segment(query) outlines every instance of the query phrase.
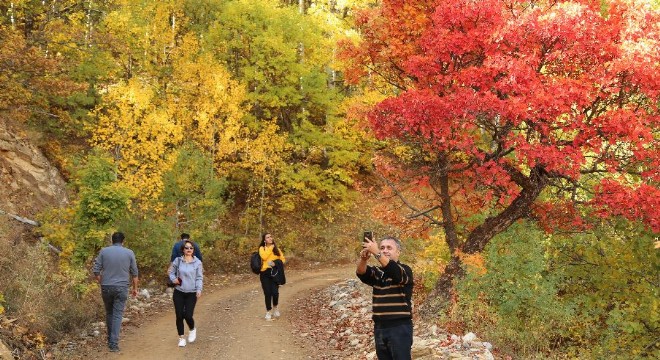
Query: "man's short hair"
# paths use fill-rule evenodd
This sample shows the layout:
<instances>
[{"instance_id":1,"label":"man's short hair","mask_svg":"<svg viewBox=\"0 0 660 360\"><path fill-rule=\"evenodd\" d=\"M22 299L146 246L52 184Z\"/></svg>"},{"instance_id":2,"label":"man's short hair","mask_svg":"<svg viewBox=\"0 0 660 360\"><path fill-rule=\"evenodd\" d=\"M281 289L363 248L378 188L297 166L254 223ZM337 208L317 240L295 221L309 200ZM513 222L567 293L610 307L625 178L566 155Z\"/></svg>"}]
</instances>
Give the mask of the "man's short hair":
<instances>
[{"instance_id":1,"label":"man's short hair","mask_svg":"<svg viewBox=\"0 0 660 360\"><path fill-rule=\"evenodd\" d=\"M119 243L123 243L123 242L125 238L124 234L121 232L116 232L112 234L112 243L114 244Z\"/></svg>"},{"instance_id":2,"label":"man's short hair","mask_svg":"<svg viewBox=\"0 0 660 360\"><path fill-rule=\"evenodd\" d=\"M394 241L396 245L398 250L400 251L402 250L402 246L401 241L397 238L393 236L387 236L383 238L382 237L381 242L384 240L390 240Z\"/></svg>"},{"instance_id":3,"label":"man's short hair","mask_svg":"<svg viewBox=\"0 0 660 360\"><path fill-rule=\"evenodd\" d=\"M190 239L190 235L187 233L183 233L180 235L180 239L183 240Z\"/></svg>"}]
</instances>

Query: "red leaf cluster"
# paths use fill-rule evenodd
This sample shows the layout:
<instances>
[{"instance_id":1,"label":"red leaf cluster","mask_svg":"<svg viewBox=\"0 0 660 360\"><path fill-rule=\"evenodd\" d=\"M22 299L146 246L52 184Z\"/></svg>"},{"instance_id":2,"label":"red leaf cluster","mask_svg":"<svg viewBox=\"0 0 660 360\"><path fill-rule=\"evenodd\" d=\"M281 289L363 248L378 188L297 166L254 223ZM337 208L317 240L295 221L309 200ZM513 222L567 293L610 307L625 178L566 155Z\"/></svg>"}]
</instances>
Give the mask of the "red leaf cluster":
<instances>
[{"instance_id":1,"label":"red leaf cluster","mask_svg":"<svg viewBox=\"0 0 660 360\"><path fill-rule=\"evenodd\" d=\"M599 1L588 0L533 2L514 0L445 0L384 0L381 7L360 13L357 23L363 36L360 44L343 44L342 57L349 62L347 77L354 82L365 80L370 84L376 74L392 86L392 95L375 106L367 115L372 128L380 139L394 139L420 149L431 159L448 159L447 173L450 177L454 200L461 196L468 209L478 207L477 199L468 200L463 182L469 178L474 184L470 187L481 194L478 201L492 211L508 206L530 179L522 179L533 169L549 179L548 186L555 186L554 194L565 192L572 195L555 197L559 205L568 198L596 207L599 214L617 214L644 220L657 230L658 206L649 196L658 196L658 125L660 118L660 13L643 1L611 1L604 11ZM430 175L425 169L434 169L433 160L429 160L422 166L416 163L418 175ZM417 181L418 186L433 186L433 176L426 176Z\"/></svg>"},{"instance_id":2,"label":"red leaf cluster","mask_svg":"<svg viewBox=\"0 0 660 360\"><path fill-rule=\"evenodd\" d=\"M660 233L660 219L657 215L660 208L660 190L656 187L644 184L634 188L627 187L615 181L607 179L601 182L596 188L597 196L591 203L596 210L596 214L603 217L608 217L613 215L622 216L630 220L641 220L649 226L655 233Z\"/></svg>"}]
</instances>

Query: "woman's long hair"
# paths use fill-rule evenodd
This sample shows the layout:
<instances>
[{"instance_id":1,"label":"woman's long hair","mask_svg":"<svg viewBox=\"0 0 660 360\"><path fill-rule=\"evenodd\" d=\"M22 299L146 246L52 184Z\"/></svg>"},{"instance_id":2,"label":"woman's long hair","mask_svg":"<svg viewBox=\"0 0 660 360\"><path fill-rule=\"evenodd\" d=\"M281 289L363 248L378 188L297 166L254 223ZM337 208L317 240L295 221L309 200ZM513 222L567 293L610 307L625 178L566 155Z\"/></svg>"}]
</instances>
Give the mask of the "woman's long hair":
<instances>
[{"instance_id":1,"label":"woman's long hair","mask_svg":"<svg viewBox=\"0 0 660 360\"><path fill-rule=\"evenodd\" d=\"M272 234L267 232L262 234L261 239L260 247L264 247L266 246L265 239L266 235ZM281 253L274 240L273 241L273 246L274 244L273 252L275 255L280 256L281 256Z\"/></svg>"},{"instance_id":2,"label":"woman's long hair","mask_svg":"<svg viewBox=\"0 0 660 360\"><path fill-rule=\"evenodd\" d=\"M194 250L194 244L191 240L187 239L185 239L181 245L180 248L180 250L183 256L184 254L185 256L184 247L189 244L192 246L193 246L193 252Z\"/></svg>"}]
</instances>

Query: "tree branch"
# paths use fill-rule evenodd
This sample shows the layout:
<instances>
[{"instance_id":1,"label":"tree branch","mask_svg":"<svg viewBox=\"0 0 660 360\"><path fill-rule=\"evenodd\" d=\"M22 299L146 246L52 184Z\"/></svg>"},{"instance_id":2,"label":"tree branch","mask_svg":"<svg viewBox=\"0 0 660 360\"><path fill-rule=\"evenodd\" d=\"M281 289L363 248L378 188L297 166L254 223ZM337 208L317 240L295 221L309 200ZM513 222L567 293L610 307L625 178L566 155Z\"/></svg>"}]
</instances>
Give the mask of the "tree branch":
<instances>
[{"instance_id":1,"label":"tree branch","mask_svg":"<svg viewBox=\"0 0 660 360\"><path fill-rule=\"evenodd\" d=\"M50 251L58 255L62 254L61 253L61 250L53 245L45 241L44 238L39 238L42 243L44 243Z\"/></svg>"},{"instance_id":2,"label":"tree branch","mask_svg":"<svg viewBox=\"0 0 660 360\"><path fill-rule=\"evenodd\" d=\"M431 212L441 207L438 205L436 205L428 209L415 214L409 215L408 218L412 219L417 217L426 215L426 214Z\"/></svg>"},{"instance_id":3,"label":"tree branch","mask_svg":"<svg viewBox=\"0 0 660 360\"><path fill-rule=\"evenodd\" d=\"M465 253L473 254L481 252L492 238L505 230L518 219L528 216L532 205L541 192L547 185L549 181L547 172L541 167L533 167L528 178L519 173L512 172L518 179L512 177L516 183L523 183L522 190L514 201L505 209L497 215L487 218L483 223L472 230L462 248ZM524 177L524 181L520 176Z\"/></svg>"},{"instance_id":4,"label":"tree branch","mask_svg":"<svg viewBox=\"0 0 660 360\"><path fill-rule=\"evenodd\" d=\"M434 208L425 211L421 211L408 201L392 182L384 176L378 172L374 173L380 178L393 190L396 195L405 205L407 207L412 210L416 213L413 217L417 217L422 216L428 219L432 224L437 225L442 225L442 223L428 213Z\"/></svg>"},{"instance_id":5,"label":"tree branch","mask_svg":"<svg viewBox=\"0 0 660 360\"><path fill-rule=\"evenodd\" d=\"M41 224L37 221L29 219L16 215L8 213L2 210L0 210L0 214L6 215L20 222L31 225L36 226L40 226Z\"/></svg>"}]
</instances>

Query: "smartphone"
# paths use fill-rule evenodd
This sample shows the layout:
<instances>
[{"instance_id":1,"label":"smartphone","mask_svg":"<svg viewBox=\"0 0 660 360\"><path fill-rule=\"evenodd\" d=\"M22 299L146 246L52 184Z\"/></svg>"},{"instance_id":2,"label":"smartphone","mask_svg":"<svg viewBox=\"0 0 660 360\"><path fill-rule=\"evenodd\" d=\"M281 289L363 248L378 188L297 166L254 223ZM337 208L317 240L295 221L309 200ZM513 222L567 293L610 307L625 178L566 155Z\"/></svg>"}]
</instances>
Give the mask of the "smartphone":
<instances>
[{"instance_id":1,"label":"smartphone","mask_svg":"<svg viewBox=\"0 0 660 360\"><path fill-rule=\"evenodd\" d=\"M372 241L374 240L373 236L373 232L371 231L365 231L363 234L363 240L365 243L367 238Z\"/></svg>"}]
</instances>

